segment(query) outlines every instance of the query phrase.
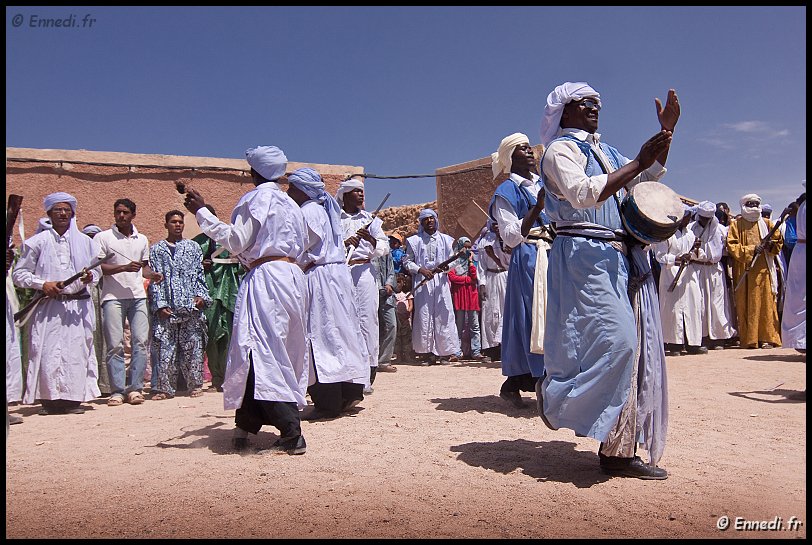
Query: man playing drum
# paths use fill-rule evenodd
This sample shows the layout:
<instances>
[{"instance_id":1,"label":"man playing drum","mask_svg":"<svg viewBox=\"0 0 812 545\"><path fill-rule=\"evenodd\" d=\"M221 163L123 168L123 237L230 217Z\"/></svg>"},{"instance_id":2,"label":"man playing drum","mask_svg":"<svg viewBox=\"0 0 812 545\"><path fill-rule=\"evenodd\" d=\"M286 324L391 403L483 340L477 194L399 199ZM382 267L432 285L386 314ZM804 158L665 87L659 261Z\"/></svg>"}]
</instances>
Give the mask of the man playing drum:
<instances>
[{"instance_id":1,"label":"man playing drum","mask_svg":"<svg viewBox=\"0 0 812 545\"><path fill-rule=\"evenodd\" d=\"M566 83L555 88L548 96L541 127L541 143L547 148L541 162L543 181L547 191L545 211L556 225L557 234L549 258L545 345L545 377L536 384L540 415L550 429L565 427L600 441L599 458L603 473L647 479L666 479L666 471L656 466L664 447L667 423L667 404L662 339L657 297L648 262L648 254L640 243L626 247L617 191L662 177L674 127L681 113L676 93L670 89L665 106L655 99L661 130L643 144L638 155L632 161L601 141L598 126L600 95L586 83ZM651 459L647 464L635 455L638 441L644 445ZM643 341L638 351L638 335Z\"/></svg>"}]
</instances>

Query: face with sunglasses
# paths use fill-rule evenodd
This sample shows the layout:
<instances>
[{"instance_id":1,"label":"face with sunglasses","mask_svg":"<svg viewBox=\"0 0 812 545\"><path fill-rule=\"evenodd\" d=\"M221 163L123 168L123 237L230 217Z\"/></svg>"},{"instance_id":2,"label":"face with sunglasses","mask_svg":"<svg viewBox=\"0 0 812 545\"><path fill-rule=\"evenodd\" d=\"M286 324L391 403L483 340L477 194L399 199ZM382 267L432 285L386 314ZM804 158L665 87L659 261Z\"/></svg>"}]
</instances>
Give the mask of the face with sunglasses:
<instances>
[{"instance_id":1,"label":"face with sunglasses","mask_svg":"<svg viewBox=\"0 0 812 545\"><path fill-rule=\"evenodd\" d=\"M560 127L565 128L572 128L584 130L590 133L596 132L598 128L598 123L599 113L601 106L600 100L596 97L587 97L580 100L568 102L563 109Z\"/></svg>"}]
</instances>

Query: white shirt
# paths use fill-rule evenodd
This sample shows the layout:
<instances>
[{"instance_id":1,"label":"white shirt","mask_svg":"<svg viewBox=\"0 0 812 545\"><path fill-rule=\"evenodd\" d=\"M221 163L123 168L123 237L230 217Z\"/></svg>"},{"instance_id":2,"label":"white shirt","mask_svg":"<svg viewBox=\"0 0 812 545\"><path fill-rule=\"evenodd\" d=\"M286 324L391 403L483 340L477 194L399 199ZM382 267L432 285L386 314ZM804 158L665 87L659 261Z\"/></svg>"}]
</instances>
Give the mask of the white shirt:
<instances>
[{"instance_id":1,"label":"white shirt","mask_svg":"<svg viewBox=\"0 0 812 545\"><path fill-rule=\"evenodd\" d=\"M358 247L354 249L351 259L373 259L382 256L390 251L388 239L381 226L383 221L376 217L373 222L372 214L364 210L359 210L354 214L350 214L341 209L341 223L344 241L353 236L357 231L365 226L372 221L372 225L368 229L371 235L377 240L374 249L368 241L362 239L359 243Z\"/></svg>"},{"instance_id":2,"label":"white shirt","mask_svg":"<svg viewBox=\"0 0 812 545\"><path fill-rule=\"evenodd\" d=\"M105 263L109 265L125 265L132 261L140 263L149 260L149 243L146 236L139 233L133 224L131 236L123 235L114 224L110 229L98 233L94 238L100 246L99 258L112 254L112 258ZM112 275L104 275L102 286L102 292L101 301L146 298L143 275L141 269L135 272L123 272Z\"/></svg>"},{"instance_id":3,"label":"white shirt","mask_svg":"<svg viewBox=\"0 0 812 545\"><path fill-rule=\"evenodd\" d=\"M545 188L557 197L565 199L575 208L582 209L593 208L599 205L598 198L608 182L608 172L589 177L585 173L588 158L574 142L565 139L552 142L547 149L542 165ZM606 167L611 170L611 162L599 146L600 140L600 133L589 133L581 129L566 128L559 131L559 136L569 134L582 141L586 141ZM626 186L628 190L641 181L656 181L667 172L664 166L656 161L651 166L629 182ZM622 157L621 167L629 162L628 158Z\"/></svg>"},{"instance_id":4,"label":"white shirt","mask_svg":"<svg viewBox=\"0 0 812 545\"><path fill-rule=\"evenodd\" d=\"M519 218L514 210L512 205L506 201L503 197L497 195L494 201L493 213L501 234L503 241L511 248L515 247L522 243L525 239L521 234L521 224L523 218ZM514 182L517 186L522 186L529 191L530 194L537 198L541 186L538 184L539 176L531 172L531 179L528 180L517 174L511 173L509 179Z\"/></svg>"}]
</instances>

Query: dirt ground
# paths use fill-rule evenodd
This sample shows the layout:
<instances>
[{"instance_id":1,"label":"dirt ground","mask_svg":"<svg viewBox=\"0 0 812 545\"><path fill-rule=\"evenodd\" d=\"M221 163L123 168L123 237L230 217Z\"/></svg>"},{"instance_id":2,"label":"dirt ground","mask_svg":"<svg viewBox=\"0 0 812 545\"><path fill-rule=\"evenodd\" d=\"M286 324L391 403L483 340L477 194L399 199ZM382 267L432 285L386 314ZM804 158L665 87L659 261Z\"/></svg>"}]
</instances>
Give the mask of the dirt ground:
<instances>
[{"instance_id":1,"label":"dirt ground","mask_svg":"<svg viewBox=\"0 0 812 545\"><path fill-rule=\"evenodd\" d=\"M378 374L374 389L354 414L330 421L302 422L308 449L304 456L256 455L251 448L270 446L277 437L275 428L263 428L244 455L230 451L234 412L223 410L222 394L211 392L200 398L184 397L109 408L102 398L86 404L86 414L38 416L36 406L16 405L9 410L24 417L24 423L12 426L6 448L6 538L460 538L649 537L672 538L806 538L806 358L792 350L730 350L668 358L670 425L665 453L660 465L670 472L665 482L612 477L599 473L595 440L576 437L570 430L549 431L529 404L526 410L515 409L497 396L502 377L498 364L461 363L445 366L398 365L398 373ZM736 531L736 517L749 521L780 521L781 531ZM727 531L716 528L720 517L730 517Z\"/></svg>"}]
</instances>

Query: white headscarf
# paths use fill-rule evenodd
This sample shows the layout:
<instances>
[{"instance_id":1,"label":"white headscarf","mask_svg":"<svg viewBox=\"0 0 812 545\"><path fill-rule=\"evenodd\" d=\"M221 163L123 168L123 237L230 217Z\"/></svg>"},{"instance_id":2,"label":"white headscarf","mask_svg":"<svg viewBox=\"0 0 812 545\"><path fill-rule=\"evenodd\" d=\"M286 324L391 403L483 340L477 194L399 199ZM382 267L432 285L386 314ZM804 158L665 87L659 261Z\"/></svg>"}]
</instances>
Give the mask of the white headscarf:
<instances>
[{"instance_id":1,"label":"white headscarf","mask_svg":"<svg viewBox=\"0 0 812 545\"><path fill-rule=\"evenodd\" d=\"M436 212L432 209L428 208L423 210L419 213L418 220L419 224L418 229L418 234L421 235L425 232L422 224L422 220L428 217L433 216L435 220L436 228L435 232L439 232L439 228L440 226L438 216Z\"/></svg>"},{"instance_id":2,"label":"white headscarf","mask_svg":"<svg viewBox=\"0 0 812 545\"><path fill-rule=\"evenodd\" d=\"M250 148L245 152L247 161L254 170L267 180L276 180L285 174L288 159L279 148L275 146L259 146L254 148Z\"/></svg>"},{"instance_id":3,"label":"white headscarf","mask_svg":"<svg viewBox=\"0 0 812 545\"><path fill-rule=\"evenodd\" d=\"M525 134L519 133L514 133L502 139L497 152L491 153L492 165L492 170L494 178L505 172L510 173L512 166L512 155L517 145L529 144L529 139Z\"/></svg>"},{"instance_id":4,"label":"white headscarf","mask_svg":"<svg viewBox=\"0 0 812 545\"><path fill-rule=\"evenodd\" d=\"M99 226L98 226L94 224L89 224L82 228L81 232L89 236L97 234L103 231L102 230Z\"/></svg>"},{"instance_id":5,"label":"white headscarf","mask_svg":"<svg viewBox=\"0 0 812 545\"><path fill-rule=\"evenodd\" d=\"M72 207L73 214L67 231L71 256L71 261L76 272L80 271L85 267L90 265L95 256L92 253L91 244L87 243L89 237L81 232L77 227L75 215L77 206L77 202L76 198L69 194L64 192L58 192L47 195L44 199L43 205L47 213L58 203L66 202ZM52 229L52 224L47 228Z\"/></svg>"},{"instance_id":6,"label":"white headscarf","mask_svg":"<svg viewBox=\"0 0 812 545\"><path fill-rule=\"evenodd\" d=\"M709 201L701 201L697 206L697 213L700 217L707 218L711 218L715 217L716 206L713 202Z\"/></svg>"},{"instance_id":7,"label":"white headscarf","mask_svg":"<svg viewBox=\"0 0 812 545\"><path fill-rule=\"evenodd\" d=\"M740 198L741 214L744 219L750 222L757 222L761 216L762 209L761 204L761 198L756 194L747 194ZM748 207L744 205L749 201L759 201L759 206L755 207Z\"/></svg>"},{"instance_id":8,"label":"white headscarf","mask_svg":"<svg viewBox=\"0 0 812 545\"><path fill-rule=\"evenodd\" d=\"M563 110L565 105L573 100L577 101L587 97L594 97L600 105L600 94L584 82L566 82L558 86L548 95L543 118L541 124L541 144L545 147L555 138L558 131Z\"/></svg>"},{"instance_id":9,"label":"white headscarf","mask_svg":"<svg viewBox=\"0 0 812 545\"><path fill-rule=\"evenodd\" d=\"M364 189L364 182L354 177L351 178L341 183L335 197L338 203L343 207L343 195L355 189Z\"/></svg>"}]
</instances>

